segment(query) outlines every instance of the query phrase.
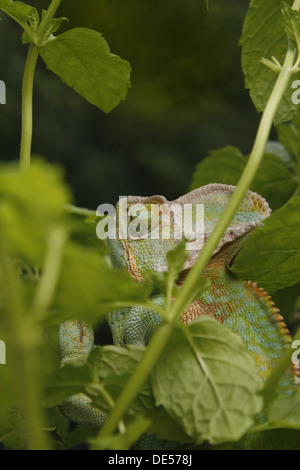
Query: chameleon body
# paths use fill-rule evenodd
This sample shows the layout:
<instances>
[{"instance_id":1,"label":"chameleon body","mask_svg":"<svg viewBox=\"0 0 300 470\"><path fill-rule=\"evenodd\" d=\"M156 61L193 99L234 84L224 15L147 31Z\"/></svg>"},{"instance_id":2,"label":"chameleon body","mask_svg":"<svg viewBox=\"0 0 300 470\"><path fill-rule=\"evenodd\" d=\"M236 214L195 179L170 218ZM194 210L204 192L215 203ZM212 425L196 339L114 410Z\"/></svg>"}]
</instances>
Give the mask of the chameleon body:
<instances>
[{"instance_id":1,"label":"chameleon body","mask_svg":"<svg viewBox=\"0 0 300 470\"><path fill-rule=\"evenodd\" d=\"M282 317L268 294L251 281L238 279L231 273L229 267L241 247L241 242L252 231L262 225L264 219L270 215L271 211L266 201L258 194L248 191L239 209L227 229L204 272L204 276L210 278L210 288L203 292L198 299L186 308L181 317L181 322L188 323L201 315L208 315L215 318L240 336L252 355L259 372L263 377L267 377L291 340ZM197 258L202 247L227 204L235 187L219 184L211 184L197 189L174 201L168 201L162 196L140 197L128 197L128 206L139 203L145 208L145 216L149 214L151 204L166 205L170 207L175 203L182 207L188 204L204 204L204 234L188 253L188 257L176 284L180 286ZM149 270L167 271L166 253L179 243L171 229L170 239L133 238L108 240L113 266L127 270L137 281L142 279ZM140 307L134 307L107 314L107 320L112 332L114 345L122 346L127 344L146 345L162 320L156 312ZM94 344L92 327L84 323L74 319L61 325L59 335L62 365L71 359L88 354ZM74 395L64 403L62 408L65 415L77 423L100 427L106 416L98 409L91 407L89 398L82 394ZM294 374L289 372L282 379L279 386L283 391L293 390L295 382ZM164 296L154 289L150 300L164 306ZM144 216L141 209L139 216Z\"/></svg>"}]
</instances>

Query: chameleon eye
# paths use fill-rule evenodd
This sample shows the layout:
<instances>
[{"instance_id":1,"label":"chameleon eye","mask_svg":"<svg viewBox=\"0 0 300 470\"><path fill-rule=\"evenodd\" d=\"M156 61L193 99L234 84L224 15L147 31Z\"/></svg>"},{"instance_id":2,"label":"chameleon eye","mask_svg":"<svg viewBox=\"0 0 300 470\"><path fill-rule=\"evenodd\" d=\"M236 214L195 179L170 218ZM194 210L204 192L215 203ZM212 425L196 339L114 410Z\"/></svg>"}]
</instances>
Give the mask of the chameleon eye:
<instances>
[{"instance_id":1,"label":"chameleon eye","mask_svg":"<svg viewBox=\"0 0 300 470\"><path fill-rule=\"evenodd\" d=\"M160 209L161 203L157 201L152 201L145 204L134 204L129 207L128 212L128 233L131 239L148 238L151 233L155 231L156 232L160 225L162 220L162 215Z\"/></svg>"},{"instance_id":2,"label":"chameleon eye","mask_svg":"<svg viewBox=\"0 0 300 470\"><path fill-rule=\"evenodd\" d=\"M136 239L143 238L147 235L149 231L149 227L151 227L151 220L150 213L148 205L137 204L133 204L133 205L129 207L128 214L128 233L131 239Z\"/></svg>"}]
</instances>

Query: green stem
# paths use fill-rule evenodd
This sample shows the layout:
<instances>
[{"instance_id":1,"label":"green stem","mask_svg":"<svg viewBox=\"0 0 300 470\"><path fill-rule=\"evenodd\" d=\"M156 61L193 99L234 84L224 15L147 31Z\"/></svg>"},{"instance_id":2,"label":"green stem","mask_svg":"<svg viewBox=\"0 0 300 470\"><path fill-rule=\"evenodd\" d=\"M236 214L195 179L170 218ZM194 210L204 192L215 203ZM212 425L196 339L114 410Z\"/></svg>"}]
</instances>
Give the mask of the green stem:
<instances>
[{"instance_id":1,"label":"green stem","mask_svg":"<svg viewBox=\"0 0 300 470\"><path fill-rule=\"evenodd\" d=\"M259 432L272 430L277 429L292 429L299 430L299 425L297 424L294 425L289 423L290 424L284 425L286 424L281 422L269 424L268 422L263 424L255 426L248 431L247 430L247 435L252 434Z\"/></svg>"},{"instance_id":2,"label":"green stem","mask_svg":"<svg viewBox=\"0 0 300 470\"><path fill-rule=\"evenodd\" d=\"M33 120L33 113L32 109L34 76L37 60L39 53L39 45L42 45L47 35L51 21L55 13L61 2L61 0L52 0L52 1L37 30L36 37L36 43L31 43L29 47L24 72L22 86L22 126L21 137L20 160L20 168L25 171L30 168Z\"/></svg>"},{"instance_id":3,"label":"green stem","mask_svg":"<svg viewBox=\"0 0 300 470\"><path fill-rule=\"evenodd\" d=\"M31 317L32 319L36 320L43 317L52 300L60 271L62 257L63 255L63 250L66 239L66 234L64 230L59 228L52 231L49 236L46 256L43 269L43 273L36 289L32 310Z\"/></svg>"},{"instance_id":4,"label":"green stem","mask_svg":"<svg viewBox=\"0 0 300 470\"><path fill-rule=\"evenodd\" d=\"M298 186L295 190L290 199L292 199L300 195L300 185L298 181L299 186L298 184Z\"/></svg>"},{"instance_id":5,"label":"green stem","mask_svg":"<svg viewBox=\"0 0 300 470\"><path fill-rule=\"evenodd\" d=\"M95 211L88 209L79 207L72 205L67 205L66 207L66 211L71 214L78 215L85 217L91 216L95 216Z\"/></svg>"},{"instance_id":6,"label":"green stem","mask_svg":"<svg viewBox=\"0 0 300 470\"><path fill-rule=\"evenodd\" d=\"M189 273L185 281L173 306L172 315L173 320L178 320L182 312L189 302L205 267L209 261L213 253L235 213L238 209L257 172L262 159L274 117L288 84L293 72L292 68L294 57L294 50L289 47L281 70L262 116L256 137L250 157L229 203L215 227L211 235L205 244L194 266Z\"/></svg>"},{"instance_id":7,"label":"green stem","mask_svg":"<svg viewBox=\"0 0 300 470\"><path fill-rule=\"evenodd\" d=\"M61 0L52 0L38 28L36 36L38 45L39 43L41 46L43 42L48 33L50 24L52 19L54 16L61 2Z\"/></svg>"},{"instance_id":8,"label":"green stem","mask_svg":"<svg viewBox=\"0 0 300 470\"><path fill-rule=\"evenodd\" d=\"M32 134L33 119L32 106L33 88L34 74L39 51L39 47L32 43L29 47L24 71L22 87L22 127L21 138L20 161L20 166L22 170L29 170L30 165Z\"/></svg>"},{"instance_id":9,"label":"green stem","mask_svg":"<svg viewBox=\"0 0 300 470\"><path fill-rule=\"evenodd\" d=\"M289 45L283 66L270 96L266 107L263 113L251 154L244 171L226 209L223 213L211 235L204 246L194 266L189 273L172 307L170 314L170 323L164 323L157 331L150 342L141 361L122 392L114 408L108 417L99 434L99 438L106 437L113 432L143 383L151 371L168 341L174 327L191 298L203 271L210 259L223 234L241 203L255 176L261 162L274 117L293 73L294 49ZM300 7L300 0L296 0L295 5Z\"/></svg>"},{"instance_id":10,"label":"green stem","mask_svg":"<svg viewBox=\"0 0 300 470\"><path fill-rule=\"evenodd\" d=\"M42 450L48 448L48 443L45 435L42 430L43 428L43 422L40 404L40 397L39 388L36 375L38 366L35 352L35 348L38 338L36 333L27 322L24 321L25 315L16 277L12 265L8 259L6 252L0 239L0 282L2 290L4 305L3 313L6 315L6 321L9 328L9 334L10 368L14 371L15 387L22 408L25 423L26 439L26 445L28 449L35 450Z\"/></svg>"},{"instance_id":11,"label":"green stem","mask_svg":"<svg viewBox=\"0 0 300 470\"><path fill-rule=\"evenodd\" d=\"M43 421L40 403L39 387L36 374L39 365L36 350L39 335L32 326L25 321L26 316L20 300L20 295L17 282L12 267L7 258L6 252L0 243L0 278L3 289L5 304L4 311L7 315L7 322L9 326L11 342L11 355L12 367L17 384L17 388L24 413L26 432L26 444L28 449L37 450L48 449L48 444L43 430ZM31 43L29 47L25 65L22 86L22 124L20 158L20 169L27 171L30 167L33 116L32 107L34 74L40 46L45 38L49 29L50 23L59 5L61 0L52 0L50 5L38 29L36 38L38 43ZM46 304L50 296L45 297L43 289L43 296L38 298L38 303Z\"/></svg>"},{"instance_id":12,"label":"green stem","mask_svg":"<svg viewBox=\"0 0 300 470\"><path fill-rule=\"evenodd\" d=\"M137 392L143 384L160 355L162 350L167 343L172 333L173 327L170 323L164 323L157 331L151 340L139 364L120 395L114 407L111 411L106 422L104 424L100 431L99 438L100 439L109 435L114 431L129 406L135 397Z\"/></svg>"}]
</instances>

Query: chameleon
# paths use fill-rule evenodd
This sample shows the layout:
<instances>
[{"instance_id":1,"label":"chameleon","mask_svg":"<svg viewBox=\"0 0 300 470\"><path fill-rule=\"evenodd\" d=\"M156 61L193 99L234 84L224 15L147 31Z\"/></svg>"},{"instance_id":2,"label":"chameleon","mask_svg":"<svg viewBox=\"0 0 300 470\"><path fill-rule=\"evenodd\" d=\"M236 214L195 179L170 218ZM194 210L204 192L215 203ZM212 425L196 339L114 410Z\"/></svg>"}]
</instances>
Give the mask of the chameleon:
<instances>
[{"instance_id":1,"label":"chameleon","mask_svg":"<svg viewBox=\"0 0 300 470\"><path fill-rule=\"evenodd\" d=\"M254 282L237 278L230 272L230 267L244 240L254 230L263 225L263 221L272 213L266 199L249 190L215 250L203 274L210 280L210 287L182 312L180 321L188 324L201 315L207 315L216 319L241 337L250 353L261 376L265 379L292 340L283 318L269 295ZM222 184L210 184L194 190L173 201L168 201L164 196L156 195L148 197L128 196L127 203L129 209L138 203L141 207L137 215L128 217L128 224L137 218L141 221L151 222L151 209L154 205L159 209L163 207L193 207L192 213L194 218L196 204L204 204L204 231L200 237L195 236L196 243L192 244L183 268L177 280L179 289L227 204L235 187ZM134 237L107 239L112 263L115 268L126 270L137 282L141 281L150 270L161 272L168 270L167 253L180 242L171 230L169 238ZM148 308L138 306L108 313L106 317L111 330L114 344L123 347L128 344L146 346L162 320L158 313ZM75 319L64 322L59 328L59 339L61 366L74 359L87 356L94 346L94 336L92 327L86 323ZM64 402L61 408L66 417L79 424L101 427L106 417L102 411L91 406L91 400L82 393L73 396ZM284 375L278 387L285 391L292 390L297 380L297 370L291 370ZM151 300L163 306L166 299L155 287L151 295ZM174 220L174 216L169 219L171 224ZM161 229L162 217L158 224ZM117 206L116 221L119 209Z\"/></svg>"}]
</instances>

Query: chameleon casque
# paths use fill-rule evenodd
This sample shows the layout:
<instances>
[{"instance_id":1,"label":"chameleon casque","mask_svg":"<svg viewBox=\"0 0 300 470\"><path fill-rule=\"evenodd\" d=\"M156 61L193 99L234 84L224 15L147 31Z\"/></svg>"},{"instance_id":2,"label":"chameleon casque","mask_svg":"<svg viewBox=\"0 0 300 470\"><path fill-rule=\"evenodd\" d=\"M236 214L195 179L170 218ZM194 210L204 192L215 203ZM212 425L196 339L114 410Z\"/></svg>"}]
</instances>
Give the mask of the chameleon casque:
<instances>
[{"instance_id":1,"label":"chameleon casque","mask_svg":"<svg viewBox=\"0 0 300 470\"><path fill-rule=\"evenodd\" d=\"M228 268L241 247L241 242L251 232L262 225L263 220L270 215L271 211L267 202L258 194L248 191L240 207L230 224L205 270L204 276L210 278L210 287L182 313L181 322L188 323L201 315L208 315L215 318L241 337L252 355L260 374L264 377L268 375L291 340L287 329L282 317L268 294L253 281L237 279ZM149 270L167 271L166 253L181 241L173 238L167 239L152 239L148 238L132 239L108 239L111 260L115 267L124 269L139 282ZM140 197L128 196L128 206L138 203L144 204L145 215L149 215L151 204L178 204L182 206L186 204L204 204L204 242L209 236L226 205L235 187L221 184L210 184L193 191L173 201L168 201L162 196ZM107 320L113 335L114 345L124 346L128 344L146 345L161 322L161 318L156 312L140 307L133 307L107 314ZM94 344L93 330L90 326L75 319L61 324L59 331L59 338L62 366L71 359L89 354ZM89 398L82 394L71 396L63 405L61 410L70 419L76 423L100 427L106 417L99 409L91 407ZM177 282L179 287L201 250L201 245L198 249L190 250L186 262ZM291 369L282 379L279 386L283 391L293 390L297 373ZM161 293L154 289L150 299L163 305L164 299Z\"/></svg>"}]
</instances>

